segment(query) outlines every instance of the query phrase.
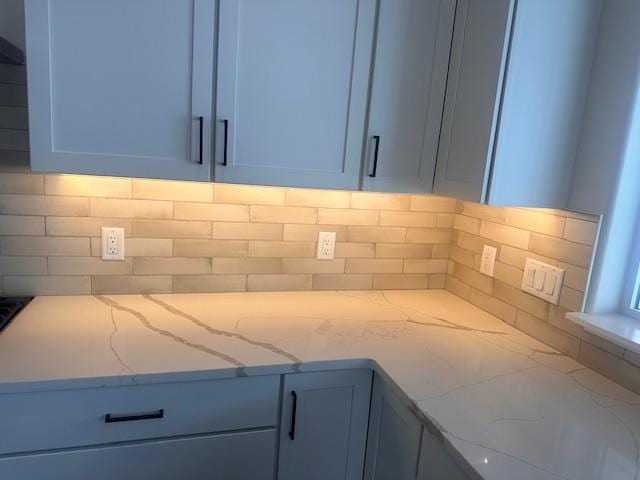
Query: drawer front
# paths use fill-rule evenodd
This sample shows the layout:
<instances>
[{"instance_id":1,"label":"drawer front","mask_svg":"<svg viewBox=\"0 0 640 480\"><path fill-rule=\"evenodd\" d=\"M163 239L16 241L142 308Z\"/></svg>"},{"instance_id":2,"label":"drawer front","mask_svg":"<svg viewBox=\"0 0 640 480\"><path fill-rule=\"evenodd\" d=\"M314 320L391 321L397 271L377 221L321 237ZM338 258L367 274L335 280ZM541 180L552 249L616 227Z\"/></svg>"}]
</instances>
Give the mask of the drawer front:
<instances>
[{"instance_id":1,"label":"drawer front","mask_svg":"<svg viewBox=\"0 0 640 480\"><path fill-rule=\"evenodd\" d=\"M276 430L272 430L171 439L98 448L93 448L11 457L0 459L0 478L15 480L147 480L175 480L179 479L200 480L222 479L227 480L272 480L274 476Z\"/></svg>"},{"instance_id":2,"label":"drawer front","mask_svg":"<svg viewBox=\"0 0 640 480\"><path fill-rule=\"evenodd\" d=\"M0 423L3 433L0 437L0 454L83 446L125 441L273 426L277 425L280 381L278 376L261 377L208 381L41 392L0 395ZM106 422L108 414L110 422Z\"/></svg>"}]
</instances>

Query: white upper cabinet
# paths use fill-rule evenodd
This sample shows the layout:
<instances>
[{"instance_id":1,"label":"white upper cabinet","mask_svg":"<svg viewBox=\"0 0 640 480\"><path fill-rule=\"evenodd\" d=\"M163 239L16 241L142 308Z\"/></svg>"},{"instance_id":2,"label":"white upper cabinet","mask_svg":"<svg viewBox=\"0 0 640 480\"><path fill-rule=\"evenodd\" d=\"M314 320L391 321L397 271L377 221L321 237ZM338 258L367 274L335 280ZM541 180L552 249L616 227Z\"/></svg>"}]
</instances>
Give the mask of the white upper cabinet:
<instances>
[{"instance_id":1,"label":"white upper cabinet","mask_svg":"<svg viewBox=\"0 0 640 480\"><path fill-rule=\"evenodd\" d=\"M372 79L368 132L365 145L366 158L363 174L363 189L379 191L431 192L436 159L455 10L455 0L394 0L380 2L379 7L374 67Z\"/></svg>"},{"instance_id":2,"label":"white upper cabinet","mask_svg":"<svg viewBox=\"0 0 640 480\"><path fill-rule=\"evenodd\" d=\"M566 208L598 29L602 0L518 0L493 0L482 1L458 0L435 180L434 192L473 201L502 205Z\"/></svg>"},{"instance_id":3,"label":"white upper cabinet","mask_svg":"<svg viewBox=\"0 0 640 480\"><path fill-rule=\"evenodd\" d=\"M215 171L215 181L357 189L359 182L375 19L375 0L220 0L218 59Z\"/></svg>"},{"instance_id":4,"label":"white upper cabinet","mask_svg":"<svg viewBox=\"0 0 640 480\"><path fill-rule=\"evenodd\" d=\"M215 0L48 0L26 0L26 19L31 165L33 170L63 172L206 180L210 178L211 136L210 131L213 77Z\"/></svg>"},{"instance_id":5,"label":"white upper cabinet","mask_svg":"<svg viewBox=\"0 0 640 480\"><path fill-rule=\"evenodd\" d=\"M493 141L501 92L504 67L506 60L506 48L510 32L514 0L488 0L480 2L472 0L458 0L446 94L433 192L479 202L485 198L490 167Z\"/></svg>"}]
</instances>

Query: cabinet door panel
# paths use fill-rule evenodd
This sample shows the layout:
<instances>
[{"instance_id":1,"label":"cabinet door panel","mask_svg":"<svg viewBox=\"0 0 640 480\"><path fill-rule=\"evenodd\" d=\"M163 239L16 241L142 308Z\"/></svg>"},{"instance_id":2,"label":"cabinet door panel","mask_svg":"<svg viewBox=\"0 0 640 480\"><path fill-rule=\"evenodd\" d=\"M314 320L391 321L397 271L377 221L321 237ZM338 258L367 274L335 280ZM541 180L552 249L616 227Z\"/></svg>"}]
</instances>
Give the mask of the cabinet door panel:
<instances>
[{"instance_id":1,"label":"cabinet door panel","mask_svg":"<svg viewBox=\"0 0 640 480\"><path fill-rule=\"evenodd\" d=\"M217 98L216 155L215 180L249 183L357 188L362 154L362 142L371 57L375 11L374 0L221 0L220 11Z\"/></svg>"},{"instance_id":2,"label":"cabinet door panel","mask_svg":"<svg viewBox=\"0 0 640 480\"><path fill-rule=\"evenodd\" d=\"M381 2L379 8L375 58L367 139L367 169L363 178L364 189L375 190L422 192L431 192L441 121L456 0L397 0L390 2ZM375 150L377 145L378 153L375 177L372 177ZM375 136L381 137L376 145Z\"/></svg>"},{"instance_id":3,"label":"cabinet door panel","mask_svg":"<svg viewBox=\"0 0 640 480\"><path fill-rule=\"evenodd\" d=\"M468 480L473 477L466 473L464 469L459 466L454 459L454 455L447 450L440 439L433 435L425 428L423 434L417 479L420 480ZM456 461L463 461L461 458Z\"/></svg>"},{"instance_id":4,"label":"cabinet door panel","mask_svg":"<svg viewBox=\"0 0 640 480\"><path fill-rule=\"evenodd\" d=\"M504 68L512 20L514 0L488 0L480 2L469 0L458 0L457 4L444 110L437 159L434 192L472 201L484 201L487 189L502 88Z\"/></svg>"},{"instance_id":5,"label":"cabinet door panel","mask_svg":"<svg viewBox=\"0 0 640 480\"><path fill-rule=\"evenodd\" d=\"M212 96L213 50L215 7L214 0L177 0L172 2L152 0L51 0L47 2L28 0L26 4L27 47L32 169L36 170L208 180L211 148L209 130ZM202 159L201 163L199 116L203 116Z\"/></svg>"},{"instance_id":6,"label":"cabinet door panel","mask_svg":"<svg viewBox=\"0 0 640 480\"><path fill-rule=\"evenodd\" d=\"M556 208L566 208L587 94L593 57L597 41L602 2L595 0L525 0L519 2L516 11L508 65L508 75L504 90L489 197L490 204Z\"/></svg>"},{"instance_id":7,"label":"cabinet door panel","mask_svg":"<svg viewBox=\"0 0 640 480\"><path fill-rule=\"evenodd\" d=\"M280 436L279 480L327 480L360 480L362 476L371 386L371 372L366 370L345 370L347 371L321 372L285 375L284 395ZM293 431L293 440L289 433ZM296 401L292 392L298 397Z\"/></svg>"},{"instance_id":8,"label":"cabinet door panel","mask_svg":"<svg viewBox=\"0 0 640 480\"><path fill-rule=\"evenodd\" d=\"M276 430L267 430L256 432L249 432L174 439L79 450L73 450L15 457L0 458L0 477L15 480L144 480L148 479L159 480L209 480L213 479L236 480L271 480L274 476Z\"/></svg>"},{"instance_id":9,"label":"cabinet door panel","mask_svg":"<svg viewBox=\"0 0 640 480\"><path fill-rule=\"evenodd\" d=\"M422 427L420 423L407 408L389 389L380 378L375 376L371 404L371 412L366 454L366 459L364 479L369 480L414 480L418 463Z\"/></svg>"}]
</instances>

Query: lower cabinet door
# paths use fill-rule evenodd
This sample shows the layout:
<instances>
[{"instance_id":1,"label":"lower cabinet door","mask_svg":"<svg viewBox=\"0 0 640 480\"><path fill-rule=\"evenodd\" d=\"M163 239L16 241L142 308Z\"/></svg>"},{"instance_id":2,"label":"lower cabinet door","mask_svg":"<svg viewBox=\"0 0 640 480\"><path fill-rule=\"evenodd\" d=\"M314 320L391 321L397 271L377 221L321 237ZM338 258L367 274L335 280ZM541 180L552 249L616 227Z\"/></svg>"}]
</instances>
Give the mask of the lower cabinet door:
<instances>
[{"instance_id":1,"label":"lower cabinet door","mask_svg":"<svg viewBox=\"0 0 640 480\"><path fill-rule=\"evenodd\" d=\"M472 478L455 462L453 453L448 451L441 439L432 434L425 428L423 431L423 435L421 447L417 480L468 480Z\"/></svg>"},{"instance_id":2,"label":"lower cabinet door","mask_svg":"<svg viewBox=\"0 0 640 480\"><path fill-rule=\"evenodd\" d=\"M280 446L278 480L362 480L369 411L372 372L368 370L347 370L343 371L290 374L285 376L280 435Z\"/></svg>"},{"instance_id":3,"label":"lower cabinet door","mask_svg":"<svg viewBox=\"0 0 640 480\"><path fill-rule=\"evenodd\" d=\"M271 429L259 431L178 438L83 449L4 458L0 460L0 478L15 480L186 480L270 480L274 479L276 431Z\"/></svg>"},{"instance_id":4,"label":"lower cabinet door","mask_svg":"<svg viewBox=\"0 0 640 480\"><path fill-rule=\"evenodd\" d=\"M415 480L419 457L422 425L411 413L405 405L396 397L379 377L375 376L372 395L369 433L366 451L365 480Z\"/></svg>"}]
</instances>

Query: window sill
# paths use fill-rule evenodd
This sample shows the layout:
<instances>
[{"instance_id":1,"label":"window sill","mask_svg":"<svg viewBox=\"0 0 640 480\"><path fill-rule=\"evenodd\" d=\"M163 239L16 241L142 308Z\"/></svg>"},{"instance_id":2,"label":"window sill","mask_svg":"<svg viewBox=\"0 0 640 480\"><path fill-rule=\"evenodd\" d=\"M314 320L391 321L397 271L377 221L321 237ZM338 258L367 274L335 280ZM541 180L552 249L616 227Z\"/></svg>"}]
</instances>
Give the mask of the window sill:
<instances>
[{"instance_id":1,"label":"window sill","mask_svg":"<svg viewBox=\"0 0 640 480\"><path fill-rule=\"evenodd\" d=\"M636 353L640 353L640 320L620 314L595 315L591 314L575 312L570 312L565 316L570 320L579 325L591 333L606 339L627 349Z\"/></svg>"}]
</instances>

